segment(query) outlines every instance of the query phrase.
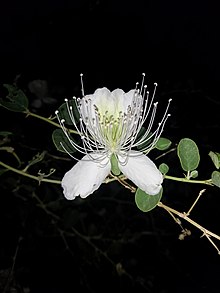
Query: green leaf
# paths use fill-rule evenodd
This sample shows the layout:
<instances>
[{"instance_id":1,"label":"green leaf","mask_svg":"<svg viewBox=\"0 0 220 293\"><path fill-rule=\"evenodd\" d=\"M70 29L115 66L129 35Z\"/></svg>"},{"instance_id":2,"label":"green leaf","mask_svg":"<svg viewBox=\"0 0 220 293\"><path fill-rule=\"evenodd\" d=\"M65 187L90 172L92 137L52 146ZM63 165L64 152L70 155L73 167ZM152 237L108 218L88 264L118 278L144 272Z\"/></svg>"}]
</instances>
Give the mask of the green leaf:
<instances>
[{"instance_id":1,"label":"green leaf","mask_svg":"<svg viewBox=\"0 0 220 293\"><path fill-rule=\"evenodd\" d=\"M177 148L178 156L179 157L182 168L185 171L190 171L194 170L198 167L200 159L199 151L197 146L195 142L192 140L188 138L185 138L180 141Z\"/></svg>"},{"instance_id":2,"label":"green leaf","mask_svg":"<svg viewBox=\"0 0 220 293\"><path fill-rule=\"evenodd\" d=\"M161 172L163 174L167 174L169 170L169 166L167 164L163 163L159 166L160 173Z\"/></svg>"},{"instance_id":3,"label":"green leaf","mask_svg":"<svg viewBox=\"0 0 220 293\"><path fill-rule=\"evenodd\" d=\"M220 187L220 172L218 171L213 171L211 176L212 182L215 186Z\"/></svg>"},{"instance_id":4,"label":"green leaf","mask_svg":"<svg viewBox=\"0 0 220 293\"><path fill-rule=\"evenodd\" d=\"M0 97L0 105L6 108L11 111L18 112L23 112L27 111L28 107L28 100L26 96L23 91L19 89L15 86L14 85L4 84L3 86L8 90L8 94L5 99L1 99Z\"/></svg>"},{"instance_id":5,"label":"green leaf","mask_svg":"<svg viewBox=\"0 0 220 293\"><path fill-rule=\"evenodd\" d=\"M65 148L69 153L74 153L76 150L71 144L66 136L62 130L63 129L55 129L52 134L52 138L53 142L59 152L60 151L65 153L67 152L63 149ZM62 146L61 143L63 144L64 148ZM72 138L71 139L74 141Z\"/></svg>"},{"instance_id":6,"label":"green leaf","mask_svg":"<svg viewBox=\"0 0 220 293\"><path fill-rule=\"evenodd\" d=\"M209 155L214 164L217 169L219 169L220 165L220 153L210 151L208 155Z\"/></svg>"},{"instance_id":7,"label":"green leaf","mask_svg":"<svg viewBox=\"0 0 220 293\"><path fill-rule=\"evenodd\" d=\"M155 146L158 150L165 150L169 148L172 143L169 139L162 137L160 137Z\"/></svg>"},{"instance_id":8,"label":"green leaf","mask_svg":"<svg viewBox=\"0 0 220 293\"><path fill-rule=\"evenodd\" d=\"M140 189L138 188L135 195L135 202L137 206L141 211L146 212L147 212L155 208L161 199L163 190L162 187L160 191L157 195L150 195L146 193Z\"/></svg>"},{"instance_id":9,"label":"green leaf","mask_svg":"<svg viewBox=\"0 0 220 293\"><path fill-rule=\"evenodd\" d=\"M198 171L196 170L194 170L190 172L190 178L197 178L198 176Z\"/></svg>"},{"instance_id":10,"label":"green leaf","mask_svg":"<svg viewBox=\"0 0 220 293\"><path fill-rule=\"evenodd\" d=\"M117 176L120 175L121 172L118 166L118 161L115 155L113 153L110 160L111 162L111 170L113 174Z\"/></svg>"},{"instance_id":11,"label":"green leaf","mask_svg":"<svg viewBox=\"0 0 220 293\"><path fill-rule=\"evenodd\" d=\"M66 102L65 101L58 109L58 110L62 119L64 119L66 124L69 125L73 125L73 123L70 117L67 106ZM68 105L72 107L72 109L75 121L77 123L79 122L79 118L80 118L79 112L76 105L76 101L73 99L69 100L68 101Z\"/></svg>"}]
</instances>

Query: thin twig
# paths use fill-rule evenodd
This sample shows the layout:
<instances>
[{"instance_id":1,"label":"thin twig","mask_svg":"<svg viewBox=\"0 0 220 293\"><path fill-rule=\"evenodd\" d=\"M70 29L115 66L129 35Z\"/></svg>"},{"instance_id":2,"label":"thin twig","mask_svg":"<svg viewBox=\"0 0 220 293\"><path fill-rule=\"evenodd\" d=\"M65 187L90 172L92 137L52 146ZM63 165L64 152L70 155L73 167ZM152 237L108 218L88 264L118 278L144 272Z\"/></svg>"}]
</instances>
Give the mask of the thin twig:
<instances>
[{"instance_id":1,"label":"thin twig","mask_svg":"<svg viewBox=\"0 0 220 293\"><path fill-rule=\"evenodd\" d=\"M25 117L31 116L38 119L42 120L55 126L59 128L61 128L60 124L53 121L53 119L44 117L40 115L33 113L28 110L25 112L24 112L27 116ZM79 136L79 133L75 130L69 129L67 130L71 133L78 134Z\"/></svg>"},{"instance_id":2,"label":"thin twig","mask_svg":"<svg viewBox=\"0 0 220 293\"><path fill-rule=\"evenodd\" d=\"M200 198L202 194L206 191L206 189L202 189L199 193L199 194L194 202L186 214L188 216L189 216L191 212Z\"/></svg>"},{"instance_id":3,"label":"thin twig","mask_svg":"<svg viewBox=\"0 0 220 293\"><path fill-rule=\"evenodd\" d=\"M0 161L0 165L9 170L23 176L30 178L39 182L40 184L40 182L44 182L58 184L59 184L60 186L61 182L60 180L56 180L47 178L42 178L39 176L35 176L25 172L22 170L17 169L11 166Z\"/></svg>"},{"instance_id":4,"label":"thin twig","mask_svg":"<svg viewBox=\"0 0 220 293\"><path fill-rule=\"evenodd\" d=\"M8 288L12 279L12 278L14 271L16 261L20 245L20 241L21 242L23 238L20 236L18 240L17 244L13 258L13 260L11 268L8 275L7 281L4 287L3 292L4 293L6 293L8 290Z\"/></svg>"},{"instance_id":5,"label":"thin twig","mask_svg":"<svg viewBox=\"0 0 220 293\"><path fill-rule=\"evenodd\" d=\"M197 180L185 178L176 177L167 175L164 175L164 178L167 179L168 179L181 182L189 183L200 184L204 184L213 186L212 179L202 180Z\"/></svg>"},{"instance_id":6,"label":"thin twig","mask_svg":"<svg viewBox=\"0 0 220 293\"><path fill-rule=\"evenodd\" d=\"M131 185L125 181L126 177L124 177L116 176L111 173L109 174L122 185L127 189L128 189L133 193L137 192L136 191L136 188Z\"/></svg>"},{"instance_id":7,"label":"thin twig","mask_svg":"<svg viewBox=\"0 0 220 293\"><path fill-rule=\"evenodd\" d=\"M159 201L158 206L164 209L168 212L176 215L185 220L197 228L204 233L202 234L205 235L216 249L219 251L216 247L217 247L212 240L211 242L210 239L211 241L210 237L212 237L218 240L220 240L220 236L210 231L196 222L190 218L188 216L186 213L182 213L170 207L165 205L161 202L160 203Z\"/></svg>"}]
</instances>

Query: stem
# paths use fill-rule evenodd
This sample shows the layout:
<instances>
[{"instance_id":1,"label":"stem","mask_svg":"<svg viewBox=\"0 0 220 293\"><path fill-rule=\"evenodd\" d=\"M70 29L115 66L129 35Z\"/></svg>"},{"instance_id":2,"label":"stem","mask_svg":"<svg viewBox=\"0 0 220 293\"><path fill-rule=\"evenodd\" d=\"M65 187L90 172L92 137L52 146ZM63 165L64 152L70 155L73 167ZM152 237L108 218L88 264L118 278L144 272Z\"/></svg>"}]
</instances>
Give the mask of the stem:
<instances>
[{"instance_id":1,"label":"stem","mask_svg":"<svg viewBox=\"0 0 220 293\"><path fill-rule=\"evenodd\" d=\"M186 178L174 177L175 176L164 175L164 178L167 179L173 180L176 181L184 182L189 183L201 184L212 185L210 186L214 185L212 183L212 179L204 180L194 180Z\"/></svg>"},{"instance_id":2,"label":"stem","mask_svg":"<svg viewBox=\"0 0 220 293\"><path fill-rule=\"evenodd\" d=\"M43 178L29 174L23 171L24 170L19 170L0 161L0 165L13 172L14 172L23 176L25 176L38 181L39 183L42 182L46 182L50 183L59 184L60 186L61 182L60 180L49 179L47 178Z\"/></svg>"},{"instance_id":3,"label":"stem","mask_svg":"<svg viewBox=\"0 0 220 293\"><path fill-rule=\"evenodd\" d=\"M189 216L191 212L200 198L202 194L207 190L204 189L200 191L199 194L194 202L186 214L188 216Z\"/></svg>"},{"instance_id":4,"label":"stem","mask_svg":"<svg viewBox=\"0 0 220 293\"><path fill-rule=\"evenodd\" d=\"M39 181L46 182L50 183L61 184L61 182L60 180L56 180L45 178L40 179L38 176L35 176L27 173L22 170L17 169L0 161L0 165L4 167L9 170L10 170L16 173L30 178ZM167 179L183 182L191 183L204 184L213 186L212 185L212 181L211 179L207 180L193 180L185 178L174 177L172 176L164 175L164 178ZM108 183L117 180L121 183L125 177L123 176L125 175L121 175L118 179L115 175L113 178L107 178L104 183Z\"/></svg>"},{"instance_id":5,"label":"stem","mask_svg":"<svg viewBox=\"0 0 220 293\"><path fill-rule=\"evenodd\" d=\"M28 112L23 112L27 114L27 117L30 116L34 117L49 123L57 127L59 127L61 126L57 123L48 118L41 116L37 114L33 113L28 110L26 111Z\"/></svg>"},{"instance_id":6,"label":"stem","mask_svg":"<svg viewBox=\"0 0 220 293\"><path fill-rule=\"evenodd\" d=\"M12 154L15 158L17 161L20 167L21 163L21 161L17 154L14 152L14 148L6 146L2 146L1 148L0 146L0 150L7 151L7 152Z\"/></svg>"},{"instance_id":7,"label":"stem","mask_svg":"<svg viewBox=\"0 0 220 293\"><path fill-rule=\"evenodd\" d=\"M44 117L37 114L33 113L28 110L25 112L23 112L27 114L27 117L30 116L37 118L53 125L57 127L61 128L60 124L53 121L49 118ZM69 129L67 130L71 133L80 134L75 130L73 130Z\"/></svg>"},{"instance_id":8,"label":"stem","mask_svg":"<svg viewBox=\"0 0 220 293\"><path fill-rule=\"evenodd\" d=\"M110 176L116 180L122 185L126 188L130 190L131 190L132 193L135 193L136 192L136 188L131 185L125 181L126 179L126 177L124 175L116 176L111 173L110 172ZM114 181L110 179L107 180L109 181L105 181L105 183L109 183L111 181L109 180Z\"/></svg>"},{"instance_id":9,"label":"stem","mask_svg":"<svg viewBox=\"0 0 220 293\"><path fill-rule=\"evenodd\" d=\"M188 217L186 213L182 213L178 211L174 210L176 209L170 208L171 207L164 205L161 201L160 203L159 201L158 206L166 210L167 211L172 213L182 218L197 228L202 231L204 235L207 235L215 238L219 240L220 240L220 236L208 230L190 218Z\"/></svg>"},{"instance_id":10,"label":"stem","mask_svg":"<svg viewBox=\"0 0 220 293\"><path fill-rule=\"evenodd\" d=\"M109 183L117 180L118 182L118 178L121 180L126 180L126 178L123 174L118 176L114 176L114 175L110 173L109 176L110 177L107 177L104 181L104 183L108 184Z\"/></svg>"}]
</instances>

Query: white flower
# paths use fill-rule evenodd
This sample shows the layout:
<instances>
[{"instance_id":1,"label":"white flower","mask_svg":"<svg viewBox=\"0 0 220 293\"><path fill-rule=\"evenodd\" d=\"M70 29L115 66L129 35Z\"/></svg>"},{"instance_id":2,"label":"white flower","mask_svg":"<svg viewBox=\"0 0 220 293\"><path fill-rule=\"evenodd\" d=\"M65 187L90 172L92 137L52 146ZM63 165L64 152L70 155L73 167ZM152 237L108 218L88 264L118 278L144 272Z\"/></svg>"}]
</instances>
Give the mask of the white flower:
<instances>
[{"instance_id":1,"label":"white flower","mask_svg":"<svg viewBox=\"0 0 220 293\"><path fill-rule=\"evenodd\" d=\"M146 155L156 144L163 130L165 122L170 115L167 113L170 101L169 102L164 115L156 130L152 132L152 128L158 103L154 101L155 93L157 84L155 84L153 95L151 99L144 83L144 73L140 90L137 83L136 88L126 93L120 89L116 89L111 92L106 88L99 88L91 95L84 95L83 83L81 74L82 92L83 97L77 99L73 97L80 115L79 124L77 124L73 113L73 108L67 99L65 100L69 116L73 124L81 137L82 145L78 145L73 141L65 127L65 120L61 118L58 111L55 112L62 128L72 147L85 155L74 167L65 174L62 180L62 185L64 192L64 196L68 199L74 199L78 196L84 198L98 189L110 172L113 157L116 158L120 171L138 187L150 195L154 195L159 193L163 179L163 176L156 166ZM144 123L148 123L148 127L142 136L138 135ZM61 146L70 156L74 158L68 151L64 142L60 142ZM139 151L132 149L138 147Z\"/></svg>"}]
</instances>

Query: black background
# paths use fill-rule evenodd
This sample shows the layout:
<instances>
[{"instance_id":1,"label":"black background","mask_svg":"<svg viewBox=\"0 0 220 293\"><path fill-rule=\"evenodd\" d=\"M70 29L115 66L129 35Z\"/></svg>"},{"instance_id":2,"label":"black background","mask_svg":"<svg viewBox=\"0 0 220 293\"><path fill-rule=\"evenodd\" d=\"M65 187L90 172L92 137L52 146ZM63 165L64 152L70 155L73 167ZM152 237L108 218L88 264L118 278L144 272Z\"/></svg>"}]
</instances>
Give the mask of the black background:
<instances>
[{"instance_id":1,"label":"black background","mask_svg":"<svg viewBox=\"0 0 220 293\"><path fill-rule=\"evenodd\" d=\"M220 102L219 97L220 69L219 12L217 1L140 1L93 0L71 1L12 1L0 1L0 83L12 83L16 79L19 86L33 99L27 85L34 80L45 80L48 84L49 94L53 101L33 110L43 115L49 115L62 103L64 98L80 94L80 72L84 73L85 93L92 93L96 88L106 86L112 90L119 87L127 91L134 87L136 81L140 81L142 72L146 72L146 80L151 88L154 81L158 83L157 97L162 108L170 97L173 101L170 112L172 116L166 126L164 135L176 143L183 137L189 137L195 140L201 150L201 179L208 178L214 169L208 156L210 150L220 152L219 135L219 120ZM179 228L164 212L157 208L147 215L138 211L130 194L116 184L101 187L99 191L85 201L68 202L64 200L60 188L43 185L39 187L28 180L20 178L12 184L7 173L1 176L1 235L0 270L3 289L13 262L12 258L18 246L18 251L12 280L7 287L8 292L34 292L88 292L111 291L124 292L129 289L136 292L219 292L218 280L220 259L216 251L204 238L200 239L201 233L192 227L193 235L182 242L178 240ZM25 161L31 158L28 150L22 152L20 142L40 150L47 149L56 155L56 151L51 142L51 127L35 120L24 120L22 114L11 113L1 109L1 128L18 134L13 142ZM220 233L219 224L219 192L217 188L209 188L197 206L192 217L209 229ZM164 201L182 211L187 209L203 186L193 187L165 181L164 186ZM61 203L56 212L60 218L59 223L53 221L43 210L39 209L36 200L28 196L29 186L34 187L40 198L47 203L57 200ZM82 235L100 235L98 240L91 240L102 252L98 251L81 236L67 238L72 254L67 251L57 228L70 229L71 225L79 230ZM182 175L175 153L167 159L171 167L170 173L178 176ZM71 166L72 162L57 163L59 179ZM121 263L123 267L130 275L116 273L109 257L116 263ZM18 183L26 186L17 193L13 185ZM2 154L2 161L9 160ZM51 225L56 227L53 235ZM1 87L1 95L6 94ZM17 245L20 236L23 240Z\"/></svg>"}]
</instances>

